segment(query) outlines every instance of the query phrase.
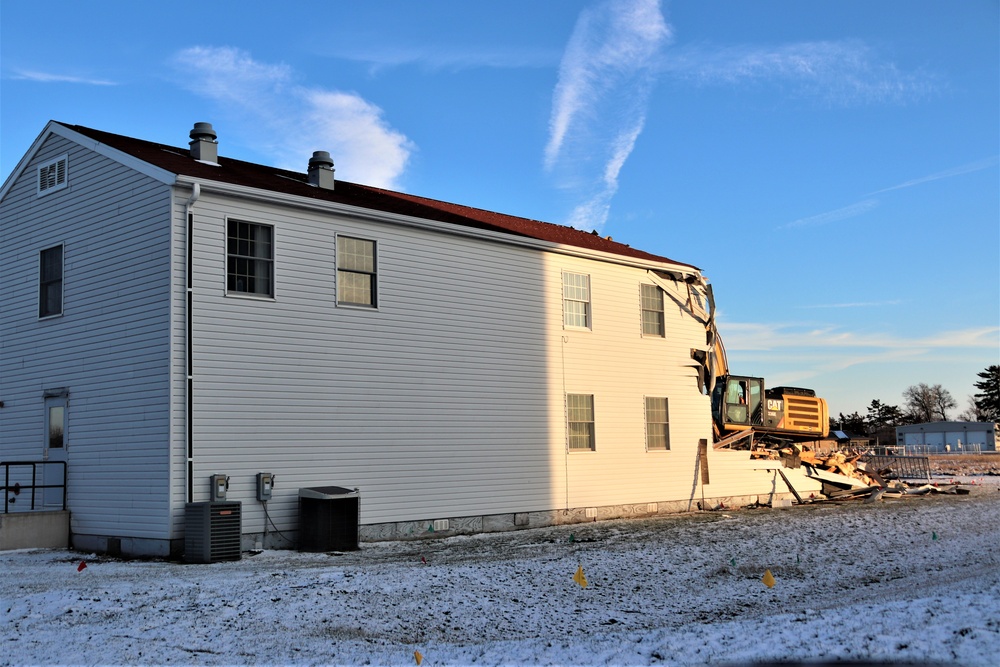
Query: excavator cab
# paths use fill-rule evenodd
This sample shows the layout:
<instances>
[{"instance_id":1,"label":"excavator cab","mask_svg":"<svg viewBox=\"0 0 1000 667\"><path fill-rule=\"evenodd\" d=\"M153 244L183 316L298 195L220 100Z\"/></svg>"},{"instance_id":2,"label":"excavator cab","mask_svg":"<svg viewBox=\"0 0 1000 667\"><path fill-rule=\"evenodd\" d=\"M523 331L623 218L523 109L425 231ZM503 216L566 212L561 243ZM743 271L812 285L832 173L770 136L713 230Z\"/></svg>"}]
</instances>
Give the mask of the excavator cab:
<instances>
[{"instance_id":1,"label":"excavator cab","mask_svg":"<svg viewBox=\"0 0 1000 667\"><path fill-rule=\"evenodd\" d=\"M825 400L815 396L814 390L782 386L766 390L763 378L724 375L718 378L712 396L712 414L720 437L752 429L757 432L794 440L817 439L828 435L828 408Z\"/></svg>"},{"instance_id":2,"label":"excavator cab","mask_svg":"<svg viewBox=\"0 0 1000 667\"><path fill-rule=\"evenodd\" d=\"M717 384L713 393L712 411L721 432L730 432L744 430L764 424L763 415L764 382L762 378L742 376L723 376Z\"/></svg>"}]
</instances>

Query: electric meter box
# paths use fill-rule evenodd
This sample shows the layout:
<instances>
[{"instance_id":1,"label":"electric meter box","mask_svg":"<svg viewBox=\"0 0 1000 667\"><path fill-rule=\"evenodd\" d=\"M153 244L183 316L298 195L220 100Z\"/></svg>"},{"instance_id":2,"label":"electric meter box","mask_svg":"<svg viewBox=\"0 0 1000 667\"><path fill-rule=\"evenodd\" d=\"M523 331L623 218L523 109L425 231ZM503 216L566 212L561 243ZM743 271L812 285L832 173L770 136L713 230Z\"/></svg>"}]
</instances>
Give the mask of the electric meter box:
<instances>
[{"instance_id":1,"label":"electric meter box","mask_svg":"<svg viewBox=\"0 0 1000 667\"><path fill-rule=\"evenodd\" d=\"M257 474L257 500L264 502L271 499L273 486L273 473L261 472Z\"/></svg>"},{"instance_id":2,"label":"electric meter box","mask_svg":"<svg viewBox=\"0 0 1000 667\"><path fill-rule=\"evenodd\" d=\"M227 497L227 493L229 486L229 477L224 474L216 474L211 476L211 493L210 497L212 501L226 501Z\"/></svg>"}]
</instances>

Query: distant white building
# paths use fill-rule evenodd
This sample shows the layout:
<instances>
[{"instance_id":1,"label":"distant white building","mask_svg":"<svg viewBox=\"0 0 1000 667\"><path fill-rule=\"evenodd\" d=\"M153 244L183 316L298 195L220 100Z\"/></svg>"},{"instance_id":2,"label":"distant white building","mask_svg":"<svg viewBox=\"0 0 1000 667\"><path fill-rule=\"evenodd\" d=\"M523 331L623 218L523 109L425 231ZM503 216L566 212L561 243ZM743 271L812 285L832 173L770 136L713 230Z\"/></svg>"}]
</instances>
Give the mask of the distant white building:
<instances>
[{"instance_id":1,"label":"distant white building","mask_svg":"<svg viewBox=\"0 0 1000 667\"><path fill-rule=\"evenodd\" d=\"M969 422L940 421L900 426L896 428L897 445L905 447L908 452L924 452L928 453L998 451L998 431L997 424L989 422Z\"/></svg>"}]
</instances>

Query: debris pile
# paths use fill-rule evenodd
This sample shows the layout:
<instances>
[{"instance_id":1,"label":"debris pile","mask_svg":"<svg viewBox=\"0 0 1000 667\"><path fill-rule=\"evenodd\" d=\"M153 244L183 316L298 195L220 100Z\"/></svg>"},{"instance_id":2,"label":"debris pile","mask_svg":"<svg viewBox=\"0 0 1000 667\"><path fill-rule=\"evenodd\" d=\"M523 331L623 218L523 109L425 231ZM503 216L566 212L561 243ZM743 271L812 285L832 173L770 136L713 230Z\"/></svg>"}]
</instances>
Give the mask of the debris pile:
<instances>
[{"instance_id":1,"label":"debris pile","mask_svg":"<svg viewBox=\"0 0 1000 667\"><path fill-rule=\"evenodd\" d=\"M956 483L942 485L930 483L930 469L926 457L888 456L878 456L868 453L833 451L828 454L821 454L805 445L793 444L779 449L755 448L750 451L751 458L780 460L785 468L804 468L807 476L819 481L822 486L822 498L811 497L805 498L796 490L788 477L779 468L778 472L799 504L824 500L845 500L864 497L865 502L873 502L883 497L898 497L935 493L968 494L970 490Z\"/></svg>"}]
</instances>

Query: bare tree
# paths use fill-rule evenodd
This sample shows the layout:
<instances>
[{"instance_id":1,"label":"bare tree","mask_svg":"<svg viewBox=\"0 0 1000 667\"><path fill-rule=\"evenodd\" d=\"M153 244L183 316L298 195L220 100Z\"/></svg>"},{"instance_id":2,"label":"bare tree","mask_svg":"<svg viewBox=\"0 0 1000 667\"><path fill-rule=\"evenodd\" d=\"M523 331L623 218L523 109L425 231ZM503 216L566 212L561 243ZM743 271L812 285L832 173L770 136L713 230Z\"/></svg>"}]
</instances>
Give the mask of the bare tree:
<instances>
[{"instance_id":1,"label":"bare tree","mask_svg":"<svg viewBox=\"0 0 1000 667\"><path fill-rule=\"evenodd\" d=\"M979 411L978 405L972 396L967 396L967 402L966 409L957 416L958 421L976 422L981 421L986 421Z\"/></svg>"},{"instance_id":2,"label":"bare tree","mask_svg":"<svg viewBox=\"0 0 1000 667\"><path fill-rule=\"evenodd\" d=\"M908 387L903 393L906 409L910 412L915 421L921 422L942 421L947 420L947 411L957 406L956 402L949 392L939 384L931 386L924 383Z\"/></svg>"}]
</instances>

